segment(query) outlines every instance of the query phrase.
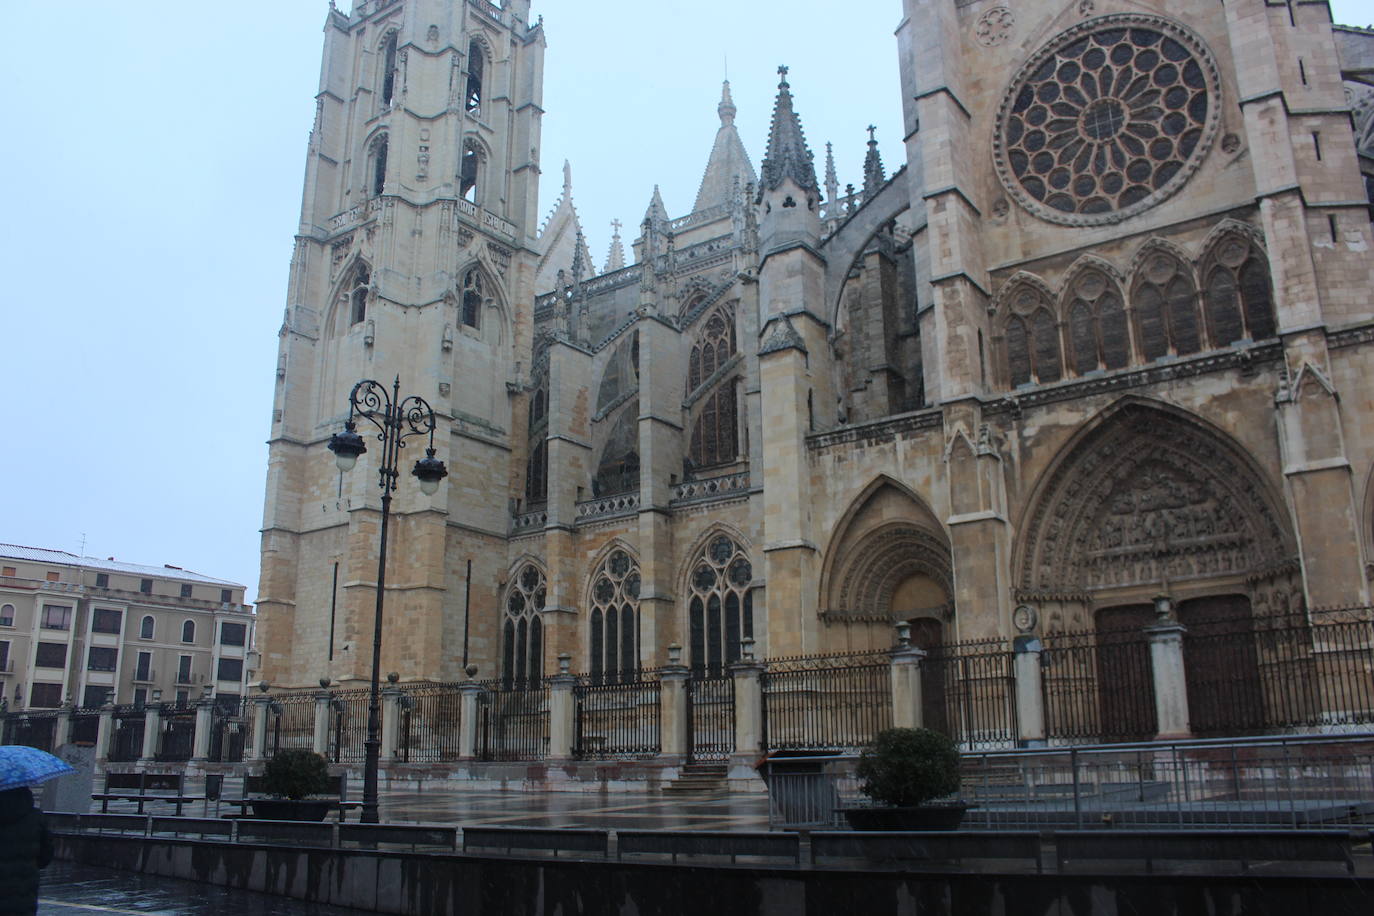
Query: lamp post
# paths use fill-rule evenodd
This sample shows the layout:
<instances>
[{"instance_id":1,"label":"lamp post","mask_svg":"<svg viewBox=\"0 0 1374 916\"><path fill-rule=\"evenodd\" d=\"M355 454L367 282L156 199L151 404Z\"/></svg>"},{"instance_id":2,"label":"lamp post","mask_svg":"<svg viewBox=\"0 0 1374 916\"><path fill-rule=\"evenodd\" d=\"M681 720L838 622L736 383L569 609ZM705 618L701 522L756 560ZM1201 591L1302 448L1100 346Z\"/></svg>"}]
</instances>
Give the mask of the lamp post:
<instances>
[{"instance_id":1,"label":"lamp post","mask_svg":"<svg viewBox=\"0 0 1374 916\"><path fill-rule=\"evenodd\" d=\"M358 457L367 451L363 436L356 431L356 417L362 417L377 427L382 450L378 473L382 508L374 622L361 823L378 824L378 775L380 742L379 671L380 667L388 524L392 492L397 486L399 454L408 438L423 435L430 436L425 458L418 459L412 471L425 495L432 495L448 472L443 461L435 457L434 436L436 425L434 411L424 399L415 395L400 399L398 375L389 394L383 385L373 380L364 380L357 383L349 394L350 409L344 432L333 434L327 446L335 455L338 468L346 472L355 466Z\"/></svg>"}]
</instances>

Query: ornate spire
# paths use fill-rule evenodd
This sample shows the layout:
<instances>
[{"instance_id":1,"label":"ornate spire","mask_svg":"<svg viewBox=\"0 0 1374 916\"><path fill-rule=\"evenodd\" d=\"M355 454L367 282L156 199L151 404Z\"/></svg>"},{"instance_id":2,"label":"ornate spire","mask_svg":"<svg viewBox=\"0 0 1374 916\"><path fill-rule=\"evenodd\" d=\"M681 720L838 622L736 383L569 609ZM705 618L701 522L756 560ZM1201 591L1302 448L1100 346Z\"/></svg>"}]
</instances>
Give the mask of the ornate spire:
<instances>
[{"instance_id":1,"label":"ornate spire","mask_svg":"<svg viewBox=\"0 0 1374 916\"><path fill-rule=\"evenodd\" d=\"M588 259L584 259L584 252L587 247L585 238L579 225L577 229L571 271L574 285L579 287L586 271Z\"/></svg>"},{"instance_id":2,"label":"ornate spire","mask_svg":"<svg viewBox=\"0 0 1374 916\"><path fill-rule=\"evenodd\" d=\"M790 86L786 79L788 68L780 65L778 72L781 77L771 125L766 157L762 164L761 191L776 190L789 177L803 190L819 192L812 153L807 146L798 116L794 109Z\"/></svg>"},{"instance_id":3,"label":"ornate spire","mask_svg":"<svg viewBox=\"0 0 1374 916\"><path fill-rule=\"evenodd\" d=\"M652 221L655 225L669 221L668 214L660 193L659 185L655 185L651 200L644 217L645 221Z\"/></svg>"},{"instance_id":4,"label":"ornate spire","mask_svg":"<svg viewBox=\"0 0 1374 916\"><path fill-rule=\"evenodd\" d=\"M838 195L838 182L833 155L832 143L827 140L826 147L825 178L825 192L827 204L832 207L832 211Z\"/></svg>"},{"instance_id":5,"label":"ornate spire","mask_svg":"<svg viewBox=\"0 0 1374 916\"><path fill-rule=\"evenodd\" d=\"M885 171L881 160L875 135L877 127L871 124L867 129L869 133L868 148L864 165L864 176L863 199L866 201L872 198L886 181Z\"/></svg>"},{"instance_id":6,"label":"ornate spire","mask_svg":"<svg viewBox=\"0 0 1374 916\"><path fill-rule=\"evenodd\" d=\"M623 224L617 219L613 219L611 223L613 230L613 234L604 271L608 273L625 267L625 254L620 233Z\"/></svg>"},{"instance_id":7,"label":"ornate spire","mask_svg":"<svg viewBox=\"0 0 1374 916\"><path fill-rule=\"evenodd\" d=\"M753 166L734 125L734 118L737 110L732 100L728 80L723 83L722 97L717 109L721 122L692 211L697 212L732 202L731 191L735 181L745 184L756 180Z\"/></svg>"},{"instance_id":8,"label":"ornate spire","mask_svg":"<svg viewBox=\"0 0 1374 916\"><path fill-rule=\"evenodd\" d=\"M571 197L572 189L572 177L571 168L569 160L565 159L563 166L564 179L563 182L563 197L568 200Z\"/></svg>"}]
</instances>

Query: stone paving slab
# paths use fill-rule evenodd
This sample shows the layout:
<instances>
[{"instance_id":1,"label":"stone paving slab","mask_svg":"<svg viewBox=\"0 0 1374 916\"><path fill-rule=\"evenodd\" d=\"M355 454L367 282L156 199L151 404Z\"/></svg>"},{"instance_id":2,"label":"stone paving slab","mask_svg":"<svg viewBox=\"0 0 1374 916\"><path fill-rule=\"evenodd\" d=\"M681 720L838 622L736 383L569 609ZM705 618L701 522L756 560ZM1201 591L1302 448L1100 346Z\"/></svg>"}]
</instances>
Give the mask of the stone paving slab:
<instances>
[{"instance_id":1,"label":"stone paving slab","mask_svg":"<svg viewBox=\"0 0 1374 916\"><path fill-rule=\"evenodd\" d=\"M181 880L92 867L57 861L43 871L37 916L227 916L362 916L367 911L321 905L250 891L230 889Z\"/></svg>"}]
</instances>

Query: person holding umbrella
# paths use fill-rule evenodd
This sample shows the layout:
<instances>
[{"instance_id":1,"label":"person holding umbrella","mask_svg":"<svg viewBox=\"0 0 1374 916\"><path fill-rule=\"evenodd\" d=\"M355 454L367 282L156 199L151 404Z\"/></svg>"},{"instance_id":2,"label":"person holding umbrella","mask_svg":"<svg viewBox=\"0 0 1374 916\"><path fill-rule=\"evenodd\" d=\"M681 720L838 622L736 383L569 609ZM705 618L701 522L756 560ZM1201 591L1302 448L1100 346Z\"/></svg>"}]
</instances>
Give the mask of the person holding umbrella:
<instances>
[{"instance_id":1,"label":"person holding umbrella","mask_svg":"<svg viewBox=\"0 0 1374 916\"><path fill-rule=\"evenodd\" d=\"M0 916L33 916L37 910L40 869L47 866L53 857L52 843L41 811L35 807L30 787L74 770L59 758L38 749L22 746L0 746Z\"/></svg>"}]
</instances>

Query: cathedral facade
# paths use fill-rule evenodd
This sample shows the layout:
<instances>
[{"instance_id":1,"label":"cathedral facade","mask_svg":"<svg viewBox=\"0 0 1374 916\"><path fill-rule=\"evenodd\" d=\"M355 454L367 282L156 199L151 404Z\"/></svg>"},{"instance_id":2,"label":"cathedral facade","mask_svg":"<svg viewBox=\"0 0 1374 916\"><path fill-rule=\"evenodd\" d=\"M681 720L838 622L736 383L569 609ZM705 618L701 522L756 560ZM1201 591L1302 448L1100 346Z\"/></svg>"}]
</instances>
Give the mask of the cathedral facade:
<instances>
[{"instance_id":1,"label":"cathedral facade","mask_svg":"<svg viewBox=\"0 0 1374 916\"><path fill-rule=\"evenodd\" d=\"M368 678L380 515L374 448L343 476L324 446L345 421L351 386L372 377L426 398L438 415L437 453L451 474L433 497L402 480L391 514L383 667L405 681L552 674L566 652L573 671L606 674L662 665L676 644L691 667L719 669L742 654L775 657L886 648L904 620L921 646L1134 627L1153 620L1152 599L1166 594L1182 622L1290 620L1321 607L1368 605L1374 510L1374 263L1366 175L1374 175L1373 32L1332 26L1325 3L1043 2L894 1L905 125L901 162L889 175L872 140L861 183L842 188L828 157L818 171L783 67L764 156L756 169L738 132L728 83L718 104L720 124L691 213L671 217L656 192L626 252L618 234L599 272L577 223L570 172L549 216L538 210L544 31L524 0L365 0L349 15L331 10L277 372L258 605L264 679L283 688Z\"/></svg>"}]
</instances>

